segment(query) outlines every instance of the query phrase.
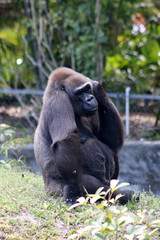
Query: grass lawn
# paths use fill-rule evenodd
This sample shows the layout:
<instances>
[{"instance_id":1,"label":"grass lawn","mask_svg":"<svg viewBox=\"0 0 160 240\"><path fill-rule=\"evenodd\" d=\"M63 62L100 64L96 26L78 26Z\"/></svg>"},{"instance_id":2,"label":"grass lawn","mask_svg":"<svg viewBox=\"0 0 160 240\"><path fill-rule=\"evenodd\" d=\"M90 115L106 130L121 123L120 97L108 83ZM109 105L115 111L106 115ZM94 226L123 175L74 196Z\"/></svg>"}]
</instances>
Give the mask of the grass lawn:
<instances>
[{"instance_id":1,"label":"grass lawn","mask_svg":"<svg viewBox=\"0 0 160 240\"><path fill-rule=\"evenodd\" d=\"M22 240L29 239L29 240L36 239L68 239L69 236L81 228L84 228L94 216L93 207L90 205L83 206L79 208L75 208L71 210L63 203L61 198L55 197L50 197L46 195L42 178L42 176L34 174L28 171L21 171L14 168L9 168L4 165L6 164L1 164L0 167L0 239L4 239L8 240L13 239L17 240L24 239ZM146 217L141 217L140 227L144 224L149 226L151 221L160 219L160 199L152 196L148 196L142 192L139 203L129 203L127 206L129 212L133 213L138 212ZM76 239L128 239L123 237L122 236L122 232L120 235L117 228L117 233L114 238L112 234L108 233L108 237L100 238L100 236L95 238L90 235L85 237L75 238ZM143 239L160 239L160 233L158 227L155 233ZM120 206L116 206L116 210L122 207ZM124 232L127 225L124 225ZM113 214L117 214L117 219L119 212ZM131 239L140 239L132 237Z\"/></svg>"}]
</instances>

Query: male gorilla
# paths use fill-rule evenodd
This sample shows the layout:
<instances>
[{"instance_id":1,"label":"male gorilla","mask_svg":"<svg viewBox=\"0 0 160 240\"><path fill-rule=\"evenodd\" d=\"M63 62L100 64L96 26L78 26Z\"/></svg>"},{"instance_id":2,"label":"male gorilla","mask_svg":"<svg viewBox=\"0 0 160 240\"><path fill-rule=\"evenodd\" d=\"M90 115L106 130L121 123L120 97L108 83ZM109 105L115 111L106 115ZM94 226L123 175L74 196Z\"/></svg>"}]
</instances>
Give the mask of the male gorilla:
<instances>
[{"instance_id":1,"label":"male gorilla","mask_svg":"<svg viewBox=\"0 0 160 240\"><path fill-rule=\"evenodd\" d=\"M103 187L105 191L109 189L109 181L118 177L119 170L118 157L118 153L123 144L123 126L119 114L111 100L107 96L99 83L88 78L83 75L68 68L62 67L53 71L49 78L48 84L44 93L43 104L38 126L35 133L34 146L36 160L42 171L46 191L52 194L59 194L63 193L64 200L69 204L75 201L78 197L83 196L87 193L95 193L98 188ZM115 195L121 193L125 195L120 201L124 203L131 199L132 191L117 191Z\"/></svg>"}]
</instances>

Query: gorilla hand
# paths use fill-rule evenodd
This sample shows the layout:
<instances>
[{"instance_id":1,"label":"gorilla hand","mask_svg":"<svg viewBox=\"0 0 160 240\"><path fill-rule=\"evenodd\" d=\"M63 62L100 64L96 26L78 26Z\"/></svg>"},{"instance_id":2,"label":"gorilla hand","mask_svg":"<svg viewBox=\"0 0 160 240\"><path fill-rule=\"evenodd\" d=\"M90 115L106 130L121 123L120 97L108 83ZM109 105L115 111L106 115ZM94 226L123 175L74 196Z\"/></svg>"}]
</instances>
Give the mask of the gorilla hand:
<instances>
[{"instance_id":1,"label":"gorilla hand","mask_svg":"<svg viewBox=\"0 0 160 240\"><path fill-rule=\"evenodd\" d=\"M100 83L96 81L93 81L93 93L97 101L99 102L103 101L103 100L106 96L106 94L102 87Z\"/></svg>"}]
</instances>

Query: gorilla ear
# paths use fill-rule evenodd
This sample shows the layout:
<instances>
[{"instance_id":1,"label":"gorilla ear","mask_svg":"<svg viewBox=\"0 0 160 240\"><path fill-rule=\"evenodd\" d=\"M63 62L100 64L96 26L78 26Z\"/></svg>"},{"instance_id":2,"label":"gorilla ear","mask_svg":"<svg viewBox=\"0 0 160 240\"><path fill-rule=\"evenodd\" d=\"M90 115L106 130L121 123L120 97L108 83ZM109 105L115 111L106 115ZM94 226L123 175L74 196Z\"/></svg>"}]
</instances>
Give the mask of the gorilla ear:
<instances>
[{"instance_id":1,"label":"gorilla ear","mask_svg":"<svg viewBox=\"0 0 160 240\"><path fill-rule=\"evenodd\" d=\"M67 138L70 133L75 131L77 127L75 121L75 117L73 108L68 95L67 94L64 90L56 90L52 96L50 97L48 105L46 103L48 102L45 102L46 107L48 110L48 115L47 113L48 118L46 122L48 121L48 126L50 135L52 139L52 146L58 141L60 141L66 138ZM45 105L44 108L45 110Z\"/></svg>"}]
</instances>

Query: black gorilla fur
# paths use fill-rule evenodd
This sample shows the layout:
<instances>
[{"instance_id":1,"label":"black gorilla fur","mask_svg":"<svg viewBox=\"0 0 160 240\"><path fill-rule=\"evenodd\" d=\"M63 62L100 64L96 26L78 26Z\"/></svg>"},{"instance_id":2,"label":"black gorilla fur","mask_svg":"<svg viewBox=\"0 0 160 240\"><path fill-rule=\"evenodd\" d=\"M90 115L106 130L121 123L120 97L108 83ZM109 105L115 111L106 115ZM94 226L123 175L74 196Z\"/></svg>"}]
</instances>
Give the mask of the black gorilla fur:
<instances>
[{"instance_id":1,"label":"black gorilla fur","mask_svg":"<svg viewBox=\"0 0 160 240\"><path fill-rule=\"evenodd\" d=\"M34 146L36 160L42 170L46 191L52 194L59 194L63 193L64 200L69 203L74 202L77 198L86 194L86 190L89 193L95 193L98 188L103 187L107 191L110 186L108 182L112 179L117 179L119 172L118 153L123 144L123 126L119 114L111 100L107 97L102 87L99 83L88 78L83 75L68 68L63 67L55 70L50 76L46 89L44 93L43 104L38 126L35 133ZM132 191L117 191L115 195L121 193L126 195L119 200L124 203L131 199Z\"/></svg>"}]
</instances>

